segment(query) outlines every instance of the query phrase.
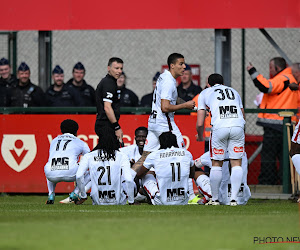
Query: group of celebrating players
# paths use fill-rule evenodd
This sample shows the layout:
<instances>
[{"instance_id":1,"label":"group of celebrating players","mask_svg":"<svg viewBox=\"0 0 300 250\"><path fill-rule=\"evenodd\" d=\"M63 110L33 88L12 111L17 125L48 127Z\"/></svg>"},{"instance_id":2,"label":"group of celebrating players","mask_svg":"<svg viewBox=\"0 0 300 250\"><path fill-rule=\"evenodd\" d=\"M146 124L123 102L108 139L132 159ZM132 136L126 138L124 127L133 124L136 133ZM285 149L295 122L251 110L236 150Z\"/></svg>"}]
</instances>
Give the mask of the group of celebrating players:
<instances>
[{"instance_id":1,"label":"group of celebrating players","mask_svg":"<svg viewBox=\"0 0 300 250\"><path fill-rule=\"evenodd\" d=\"M177 97L176 78L182 75L186 67L183 55L174 52L168 58L169 70L165 70L159 77L153 94L152 109L148 122L148 129L144 127L137 128L135 132L136 144L126 147L120 147L123 133L118 122L119 116L116 111L117 92L115 91L114 80L118 78L123 67L123 61L118 58L110 58L108 65L108 74L99 84L96 91L99 104L97 107L98 117L104 117L102 121L96 121L95 131L99 138L98 144L91 152L86 144L76 137L79 125L73 120L66 120L61 123L61 134L51 142L49 159L44 169L47 180L49 194L46 204L54 204L56 183L63 181L76 181L76 186L73 192L62 203L70 203L81 204L87 200L87 192L91 189L90 196L94 205L133 205L143 201L156 205L179 205L194 204L217 205L221 204L234 206L246 204L251 195L247 182L247 157L245 151L245 137L244 130L245 122L243 106L238 92L232 88L224 85L223 78L220 74L211 74L207 81L207 88L200 93L197 108L194 101L185 102ZM191 153L186 149L181 133L174 120L174 112L180 109L197 109L197 140L203 142L203 131L206 114L210 111L212 128L209 151L194 161ZM193 185L194 180L203 198L195 195ZM211 167L209 177L203 170L203 166ZM77 158L83 155L79 163Z\"/></svg>"}]
</instances>

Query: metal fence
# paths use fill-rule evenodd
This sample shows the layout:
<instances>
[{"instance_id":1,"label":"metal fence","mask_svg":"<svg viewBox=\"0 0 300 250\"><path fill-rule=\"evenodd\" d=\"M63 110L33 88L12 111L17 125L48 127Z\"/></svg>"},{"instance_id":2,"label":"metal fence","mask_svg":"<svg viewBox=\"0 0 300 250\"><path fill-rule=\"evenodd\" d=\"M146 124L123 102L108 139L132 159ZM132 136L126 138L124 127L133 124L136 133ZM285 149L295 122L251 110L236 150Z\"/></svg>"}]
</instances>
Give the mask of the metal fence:
<instances>
[{"instance_id":1,"label":"metal fence","mask_svg":"<svg viewBox=\"0 0 300 250\"><path fill-rule=\"evenodd\" d=\"M215 56L214 29L186 29L182 30L100 30L78 31L52 31L52 67L58 64L65 70L65 81L72 77L72 68L79 60L86 66L86 81L95 88L100 80L106 73L107 60L113 56L121 57L124 61L124 70L127 76L127 87L135 92L140 99L145 94L152 92L152 78L156 72L161 70L162 65L166 64L167 56L174 51L184 54L187 64L200 64L200 78L201 86L204 87L208 75L214 72L215 62ZM243 48L242 29L231 29L231 35L231 86L242 94L243 83L245 87L245 108L255 109L254 100L259 93L247 73L243 60L243 54L246 63L251 62L263 76L269 77L269 60L274 57L281 56L258 29L245 29L245 44ZM12 56L8 34L4 32L0 33L0 56L15 58L18 66L23 60L31 67L31 82L38 84L38 31L18 31L17 35L16 58ZM267 29L267 31L289 58L293 62L300 62L300 52L299 47L300 29ZM252 155L261 143L263 130L255 124L257 114L249 112L246 116L247 121L246 132L249 139L246 146L249 151L248 158ZM251 161L249 170L251 178L250 183L256 184L259 172L260 158L259 155Z\"/></svg>"}]
</instances>

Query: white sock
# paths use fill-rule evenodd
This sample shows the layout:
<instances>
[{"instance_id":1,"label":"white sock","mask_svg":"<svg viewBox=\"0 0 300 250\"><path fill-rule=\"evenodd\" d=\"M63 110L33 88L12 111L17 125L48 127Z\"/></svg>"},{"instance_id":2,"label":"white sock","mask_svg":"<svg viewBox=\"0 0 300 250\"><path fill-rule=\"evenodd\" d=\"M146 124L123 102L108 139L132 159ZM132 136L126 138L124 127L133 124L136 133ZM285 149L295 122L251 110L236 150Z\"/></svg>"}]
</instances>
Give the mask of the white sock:
<instances>
[{"instance_id":1,"label":"white sock","mask_svg":"<svg viewBox=\"0 0 300 250\"><path fill-rule=\"evenodd\" d=\"M230 179L231 183L231 195L230 200L234 200L237 201L237 197L242 181L243 175L243 171L241 166L234 166L236 167L232 167Z\"/></svg>"},{"instance_id":2,"label":"white sock","mask_svg":"<svg viewBox=\"0 0 300 250\"><path fill-rule=\"evenodd\" d=\"M189 198L189 200L191 200L195 198L196 197L194 193L193 185L193 181L192 178L189 178L188 183Z\"/></svg>"},{"instance_id":3,"label":"white sock","mask_svg":"<svg viewBox=\"0 0 300 250\"><path fill-rule=\"evenodd\" d=\"M206 200L208 200L208 202L211 197L211 191L210 180L208 176L204 174L203 174L201 175L197 178L196 183L202 194L205 196Z\"/></svg>"},{"instance_id":4,"label":"white sock","mask_svg":"<svg viewBox=\"0 0 300 250\"><path fill-rule=\"evenodd\" d=\"M296 154L292 157L292 161L296 170L299 175L300 175L300 154Z\"/></svg>"},{"instance_id":5,"label":"white sock","mask_svg":"<svg viewBox=\"0 0 300 250\"><path fill-rule=\"evenodd\" d=\"M210 180L211 188L212 200L215 201L219 199L219 190L222 179L222 168L217 166L212 166L210 173Z\"/></svg>"},{"instance_id":6,"label":"white sock","mask_svg":"<svg viewBox=\"0 0 300 250\"><path fill-rule=\"evenodd\" d=\"M159 191L158 188L157 183L155 177L151 174L147 174L143 177L142 182L143 186L148 195L152 198L156 195L154 194Z\"/></svg>"},{"instance_id":7,"label":"white sock","mask_svg":"<svg viewBox=\"0 0 300 250\"><path fill-rule=\"evenodd\" d=\"M52 182L47 179L48 194L50 195L51 193L55 193L55 191L56 183Z\"/></svg>"}]
</instances>

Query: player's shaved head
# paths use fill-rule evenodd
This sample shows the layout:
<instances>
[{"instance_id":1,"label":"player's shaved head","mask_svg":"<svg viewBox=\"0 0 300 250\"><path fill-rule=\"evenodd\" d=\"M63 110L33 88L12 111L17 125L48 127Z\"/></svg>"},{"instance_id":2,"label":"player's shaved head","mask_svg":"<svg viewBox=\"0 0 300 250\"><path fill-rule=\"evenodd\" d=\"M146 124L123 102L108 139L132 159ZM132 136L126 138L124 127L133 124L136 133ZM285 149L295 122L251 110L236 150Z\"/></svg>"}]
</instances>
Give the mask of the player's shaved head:
<instances>
[{"instance_id":1,"label":"player's shaved head","mask_svg":"<svg viewBox=\"0 0 300 250\"><path fill-rule=\"evenodd\" d=\"M173 147L177 147L178 149L177 139L175 135L172 132L168 131L170 132L165 132L160 135L159 138L160 145L160 149L164 149L171 148L173 145Z\"/></svg>"},{"instance_id":2,"label":"player's shaved head","mask_svg":"<svg viewBox=\"0 0 300 250\"><path fill-rule=\"evenodd\" d=\"M224 83L223 76L219 74L215 73L213 74L211 74L208 78L208 83L210 86L214 86L216 84L221 84L223 85Z\"/></svg>"},{"instance_id":3,"label":"player's shaved head","mask_svg":"<svg viewBox=\"0 0 300 250\"><path fill-rule=\"evenodd\" d=\"M79 128L78 123L76 121L69 119L67 119L63 121L60 126L61 131L64 135L64 133L69 133L74 135L77 136L77 132Z\"/></svg>"}]
</instances>

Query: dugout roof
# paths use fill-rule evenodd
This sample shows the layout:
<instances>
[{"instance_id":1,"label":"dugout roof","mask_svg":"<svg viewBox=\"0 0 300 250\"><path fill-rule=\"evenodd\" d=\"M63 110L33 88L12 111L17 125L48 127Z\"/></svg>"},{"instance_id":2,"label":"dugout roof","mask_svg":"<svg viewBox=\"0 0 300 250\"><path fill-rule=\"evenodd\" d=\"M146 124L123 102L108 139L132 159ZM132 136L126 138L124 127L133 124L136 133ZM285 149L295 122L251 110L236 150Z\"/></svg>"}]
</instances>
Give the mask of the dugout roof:
<instances>
[{"instance_id":1,"label":"dugout roof","mask_svg":"<svg viewBox=\"0 0 300 250\"><path fill-rule=\"evenodd\" d=\"M249 1L237 0L155 0L148 1L134 0L125 1L121 0L108 1L102 0L30 0L24 1L16 0L10 0L1 2L1 17L0 30L71 30L122 29L202 29L209 28L218 29L241 28L295 28L300 27L300 1L296 0L253 0Z\"/></svg>"}]
</instances>

